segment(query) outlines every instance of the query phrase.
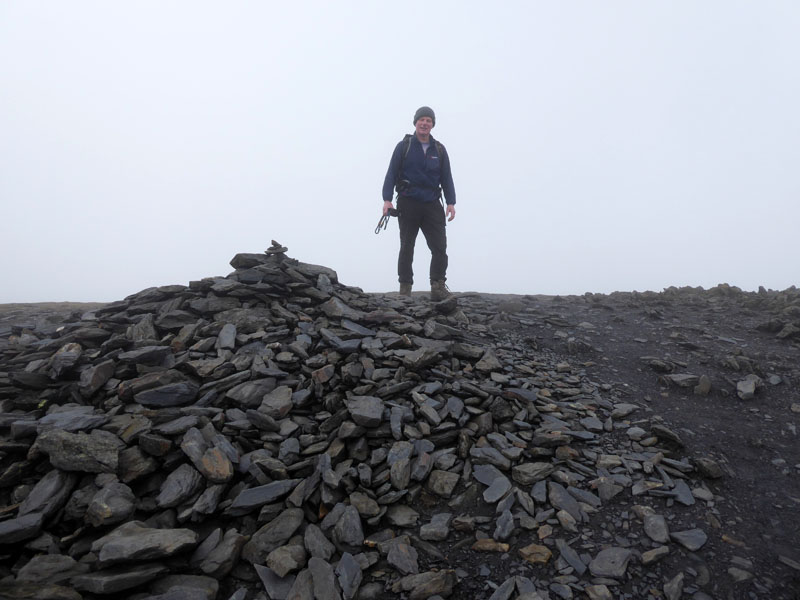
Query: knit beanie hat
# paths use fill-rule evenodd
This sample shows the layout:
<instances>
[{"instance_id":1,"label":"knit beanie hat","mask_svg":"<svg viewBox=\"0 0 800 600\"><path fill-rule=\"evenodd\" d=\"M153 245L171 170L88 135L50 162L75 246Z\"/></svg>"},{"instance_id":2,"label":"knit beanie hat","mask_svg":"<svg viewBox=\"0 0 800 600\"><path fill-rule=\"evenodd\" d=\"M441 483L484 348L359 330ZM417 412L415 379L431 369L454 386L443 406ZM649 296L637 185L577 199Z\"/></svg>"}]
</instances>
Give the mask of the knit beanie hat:
<instances>
[{"instance_id":1,"label":"knit beanie hat","mask_svg":"<svg viewBox=\"0 0 800 600\"><path fill-rule=\"evenodd\" d=\"M433 122L434 127L435 125L435 113L431 108L426 106L421 106L416 112L414 116L413 124L415 125L418 120L423 117L430 117Z\"/></svg>"}]
</instances>

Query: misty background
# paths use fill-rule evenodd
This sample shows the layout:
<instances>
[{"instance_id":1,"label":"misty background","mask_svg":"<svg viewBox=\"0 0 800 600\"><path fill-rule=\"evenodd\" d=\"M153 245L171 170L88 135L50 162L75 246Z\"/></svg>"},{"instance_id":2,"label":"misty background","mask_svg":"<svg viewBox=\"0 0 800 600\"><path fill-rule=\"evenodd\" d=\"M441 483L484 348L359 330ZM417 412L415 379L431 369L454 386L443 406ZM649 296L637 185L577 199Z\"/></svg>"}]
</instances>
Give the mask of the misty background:
<instances>
[{"instance_id":1,"label":"misty background","mask_svg":"<svg viewBox=\"0 0 800 600\"><path fill-rule=\"evenodd\" d=\"M782 289L798 283L800 247L800 3L792 1L579 1L569 2L509 1L373 2L5 1L0 13L0 302L114 301L145 288L230 273L228 262L237 252L262 252L274 239L289 247L290 257L336 269L342 282L374 292L396 290L397 222L376 237L383 181L394 144L413 130L412 117L419 105L430 105L438 116L433 134L450 152L458 201L456 219L448 225L449 285L452 290L528 294L573 294L729 284L748 289ZM426 290L430 254L420 233L415 260L416 289Z\"/></svg>"}]
</instances>

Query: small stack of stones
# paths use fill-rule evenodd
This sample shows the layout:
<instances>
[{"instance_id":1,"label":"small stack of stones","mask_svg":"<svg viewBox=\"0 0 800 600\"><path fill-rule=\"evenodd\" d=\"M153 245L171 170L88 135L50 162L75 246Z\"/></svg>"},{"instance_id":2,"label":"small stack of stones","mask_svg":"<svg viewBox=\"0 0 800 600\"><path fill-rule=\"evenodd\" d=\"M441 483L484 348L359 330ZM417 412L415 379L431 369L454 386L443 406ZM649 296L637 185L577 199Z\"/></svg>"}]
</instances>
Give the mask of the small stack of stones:
<instances>
[{"instance_id":1,"label":"small stack of stones","mask_svg":"<svg viewBox=\"0 0 800 600\"><path fill-rule=\"evenodd\" d=\"M708 539L692 507L698 500L713 512L714 497L703 480L724 475L714 460L682 457L682 439L657 419L636 419L640 406L618 400L612 386L591 383L579 368L489 325L495 308L476 294L442 305L391 295L368 294L340 283L334 270L293 260L277 242L264 254L236 254L229 276L149 289L58 325L8 331L0 343L0 598L69 600L85 598L319 600L397 598L598 599L637 597L656 587L668 598L679 598L684 587L701 599L709 574L698 561L691 585L667 557L700 550ZM689 512L673 522L672 511L680 506Z\"/></svg>"}]
</instances>

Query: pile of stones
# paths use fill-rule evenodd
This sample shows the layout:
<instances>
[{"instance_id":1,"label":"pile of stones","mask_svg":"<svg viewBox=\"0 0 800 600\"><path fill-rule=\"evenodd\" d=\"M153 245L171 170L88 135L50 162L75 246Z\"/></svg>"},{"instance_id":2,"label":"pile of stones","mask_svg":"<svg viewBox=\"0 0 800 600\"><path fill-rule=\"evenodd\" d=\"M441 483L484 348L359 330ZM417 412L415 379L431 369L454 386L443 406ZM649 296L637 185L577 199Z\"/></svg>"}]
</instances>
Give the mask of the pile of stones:
<instances>
[{"instance_id":1,"label":"pile of stones","mask_svg":"<svg viewBox=\"0 0 800 600\"><path fill-rule=\"evenodd\" d=\"M524 599L649 597L650 589L667 598L705 598L711 575L697 558L690 583L677 560L701 549L708 539L697 506L713 514L714 497L705 480L724 475L715 461L686 456L679 435L635 404L619 401L612 385L592 383L581 369L503 331L497 307L476 294L431 305L426 299L373 294L340 284L333 269L292 260L278 243L264 254L236 254L230 275L147 290L60 324L13 328L0 339L0 598L54 600L87 598L184 599L283 599L458 598ZM748 576L744 563L734 575Z\"/></svg>"}]
</instances>

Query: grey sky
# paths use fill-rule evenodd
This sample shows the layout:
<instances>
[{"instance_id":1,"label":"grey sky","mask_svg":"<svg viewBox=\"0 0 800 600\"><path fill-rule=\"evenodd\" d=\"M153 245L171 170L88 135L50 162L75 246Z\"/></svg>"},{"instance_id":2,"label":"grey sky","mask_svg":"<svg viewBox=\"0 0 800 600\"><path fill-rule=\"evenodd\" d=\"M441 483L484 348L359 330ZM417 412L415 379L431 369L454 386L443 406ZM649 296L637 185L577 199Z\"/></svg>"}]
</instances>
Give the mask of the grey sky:
<instances>
[{"instance_id":1,"label":"grey sky","mask_svg":"<svg viewBox=\"0 0 800 600\"><path fill-rule=\"evenodd\" d=\"M748 289L789 287L800 280L800 142L800 3L715 1L455 2L37 2L5 0L0 9L0 302L116 300L147 287L230 273L228 261L236 252L261 252L275 239L289 247L289 256L335 268L343 282L376 292L396 289L397 224L374 236L381 208L380 191L392 148L412 128L413 111L425 103L437 112L435 136L449 148L458 198L456 220L448 226L450 288L456 291L563 294L728 283ZM420 234L415 263L417 289L426 289L429 254Z\"/></svg>"}]
</instances>

